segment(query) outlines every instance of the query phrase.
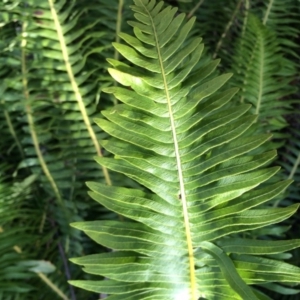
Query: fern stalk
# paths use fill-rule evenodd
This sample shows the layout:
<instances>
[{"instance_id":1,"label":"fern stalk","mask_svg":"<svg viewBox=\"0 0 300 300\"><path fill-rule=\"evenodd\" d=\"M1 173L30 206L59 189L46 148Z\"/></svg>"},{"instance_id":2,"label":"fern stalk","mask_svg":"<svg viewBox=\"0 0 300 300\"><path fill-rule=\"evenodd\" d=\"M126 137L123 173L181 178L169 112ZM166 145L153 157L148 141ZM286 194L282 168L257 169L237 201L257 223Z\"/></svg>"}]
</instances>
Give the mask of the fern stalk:
<instances>
[{"instance_id":1,"label":"fern stalk","mask_svg":"<svg viewBox=\"0 0 300 300\"><path fill-rule=\"evenodd\" d=\"M291 171L288 177L288 179L293 179L295 174L297 171L299 167L300 163L300 152L297 157L296 162L295 162Z\"/></svg>"},{"instance_id":2,"label":"fern stalk","mask_svg":"<svg viewBox=\"0 0 300 300\"><path fill-rule=\"evenodd\" d=\"M71 280L71 275L69 265L64 249L61 244L62 243L58 242L58 246L60 255L62 259L64 266L67 280ZM69 285L69 288L71 296L71 300L76 300L76 296L75 294L74 287L71 285Z\"/></svg>"},{"instance_id":3,"label":"fern stalk","mask_svg":"<svg viewBox=\"0 0 300 300\"><path fill-rule=\"evenodd\" d=\"M85 124L94 145L96 152L99 157L102 157L102 153L101 148L98 142L94 131L91 125L84 103L80 90L75 78L70 62L66 43L62 28L59 21L58 15L54 6L53 0L48 0L50 8L51 14L53 18L56 30L60 44L63 58L73 91L83 118ZM102 169L107 185L112 185L111 181L110 176L107 169L104 166Z\"/></svg>"},{"instance_id":4,"label":"fern stalk","mask_svg":"<svg viewBox=\"0 0 300 300\"><path fill-rule=\"evenodd\" d=\"M258 92L257 103L255 113L257 115L259 115L261 106L263 90L264 82L264 73L263 75L265 61L264 58L264 50L263 43L260 43L260 49L259 54L260 52L259 59L260 60L259 67L259 88Z\"/></svg>"},{"instance_id":5,"label":"fern stalk","mask_svg":"<svg viewBox=\"0 0 300 300\"><path fill-rule=\"evenodd\" d=\"M34 120L33 120L31 107L30 102L30 97L28 89L27 74L26 61L26 57L25 48L27 43L23 33L22 35L21 54L22 76L22 80L24 96L26 102L25 107L28 123L30 130L32 140L38 159L42 169L50 184L53 190L56 197L58 203L66 212L65 207L61 196L58 188L53 177L52 176L40 149L38 137L35 130ZM27 25L25 21L22 25L22 32L24 32Z\"/></svg>"},{"instance_id":6,"label":"fern stalk","mask_svg":"<svg viewBox=\"0 0 300 300\"><path fill-rule=\"evenodd\" d=\"M159 46L159 41L156 32L156 28L154 24L152 16L149 13L149 19L150 19L156 42L158 56L164 87L168 108L169 115L170 119L171 129L174 142L174 147L178 173L180 192L178 198L182 203L185 230L187 243L190 272L191 296L191 300L196 300L199 298L199 294L197 292L196 280L194 255L193 244L191 237L191 233L189 217L187 204L186 193L183 174L182 165L179 148L173 110L172 109L171 98L169 94L170 89L167 82L163 60L161 53L161 50Z\"/></svg>"},{"instance_id":7,"label":"fern stalk","mask_svg":"<svg viewBox=\"0 0 300 300\"><path fill-rule=\"evenodd\" d=\"M191 10L188 14L187 17L188 19L191 18L200 7L204 2L206 0L200 0Z\"/></svg>"},{"instance_id":8,"label":"fern stalk","mask_svg":"<svg viewBox=\"0 0 300 300\"><path fill-rule=\"evenodd\" d=\"M263 18L263 25L266 25L270 14L271 10L273 6L274 0L269 0L269 4L268 4L266 12Z\"/></svg>"},{"instance_id":9,"label":"fern stalk","mask_svg":"<svg viewBox=\"0 0 300 300\"><path fill-rule=\"evenodd\" d=\"M233 23L239 11L241 5L243 1L244 0L240 0L237 4L235 9L233 13L232 14L231 18L227 24L224 31L221 36L219 41L218 42L216 46L215 51L213 55L213 58L216 58L219 51L222 46L222 44L225 38Z\"/></svg>"},{"instance_id":10,"label":"fern stalk","mask_svg":"<svg viewBox=\"0 0 300 300\"><path fill-rule=\"evenodd\" d=\"M10 116L8 111L6 110L4 110L4 114L6 121L8 125L9 131L11 134L17 146L22 158L24 159L25 156L24 153L23 149L15 131L13 124L12 124Z\"/></svg>"},{"instance_id":11,"label":"fern stalk","mask_svg":"<svg viewBox=\"0 0 300 300\"><path fill-rule=\"evenodd\" d=\"M117 17L116 26L116 33L115 31L116 37L115 42L118 43L120 42L120 38L119 35L121 31L122 25L122 13L124 2L124 0L119 0L118 7ZM115 48L114 58L117 60L119 59L119 53Z\"/></svg>"},{"instance_id":12,"label":"fern stalk","mask_svg":"<svg viewBox=\"0 0 300 300\"><path fill-rule=\"evenodd\" d=\"M70 300L54 283L44 274L40 272L37 274L41 280L55 292L61 299L66 300Z\"/></svg>"},{"instance_id":13,"label":"fern stalk","mask_svg":"<svg viewBox=\"0 0 300 300\"><path fill-rule=\"evenodd\" d=\"M116 24L116 33L115 31L116 37L115 42L118 43L120 42L120 38L119 35L121 31L122 23L122 13L124 2L123 0L119 0L118 5L117 17ZM118 60L119 58L119 52L115 49L114 55L114 59ZM116 97L113 96L113 102L115 106L117 104L117 100ZM114 86L118 85L117 84L114 80Z\"/></svg>"},{"instance_id":14,"label":"fern stalk","mask_svg":"<svg viewBox=\"0 0 300 300\"><path fill-rule=\"evenodd\" d=\"M250 2L249 0L245 0L245 14L244 16L242 30L241 37L243 37L247 26L248 17L250 8Z\"/></svg>"}]
</instances>

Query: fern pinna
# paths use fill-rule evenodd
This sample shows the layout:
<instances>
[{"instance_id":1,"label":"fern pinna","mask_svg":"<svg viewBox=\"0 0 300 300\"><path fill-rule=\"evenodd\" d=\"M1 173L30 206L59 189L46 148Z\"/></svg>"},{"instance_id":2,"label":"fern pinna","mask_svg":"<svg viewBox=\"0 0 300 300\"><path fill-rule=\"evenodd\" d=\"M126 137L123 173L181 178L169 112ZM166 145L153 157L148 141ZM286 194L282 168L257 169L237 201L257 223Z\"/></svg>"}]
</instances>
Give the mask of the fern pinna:
<instances>
[{"instance_id":1,"label":"fern pinna","mask_svg":"<svg viewBox=\"0 0 300 300\"><path fill-rule=\"evenodd\" d=\"M290 184L289 180L270 184L266 183L280 168L266 166L276 155L275 151L263 152L259 147L269 139L269 134L253 135L256 117L248 113L250 105L233 106L230 101L238 89L223 89L224 84L232 75L213 76L218 61L209 62L200 60L203 49L200 38L186 39L196 19L185 20L185 14L177 14L177 9L154 0L135 0L132 7L136 21L129 22L134 31L134 36L123 33L119 35L126 44L115 43L114 47L129 61L125 63L110 59L113 68L109 69L111 76L122 85L106 88L105 92L112 94L122 103L102 112L104 118L97 119L96 123L112 137L100 143L114 158L96 157L97 161L101 166L128 176L143 186L143 190L113 186L92 182L88 183L91 197L104 206L122 216L124 220L116 221L108 220L72 223L72 226L83 231L94 240L113 251L72 259L74 263L84 266L86 273L103 276L107 280L71 281L73 285L99 293L109 294L108 299L196 300L200 299L269 299L259 286L268 287L267 283L274 282L291 285L296 284L300 278L300 269L279 260L277 254L299 247L299 240L287 241L256 240L243 238L239 234L285 220L297 210L298 205L282 208L269 208L264 205L279 194Z\"/></svg>"}]
</instances>

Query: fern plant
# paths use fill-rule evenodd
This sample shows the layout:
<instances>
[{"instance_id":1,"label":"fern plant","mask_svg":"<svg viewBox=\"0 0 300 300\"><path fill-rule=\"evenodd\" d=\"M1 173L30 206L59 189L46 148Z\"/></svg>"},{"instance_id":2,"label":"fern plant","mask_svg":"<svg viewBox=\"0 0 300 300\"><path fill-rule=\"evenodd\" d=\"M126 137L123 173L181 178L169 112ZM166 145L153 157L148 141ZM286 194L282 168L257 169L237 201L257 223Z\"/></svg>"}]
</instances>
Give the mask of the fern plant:
<instances>
[{"instance_id":1,"label":"fern plant","mask_svg":"<svg viewBox=\"0 0 300 300\"><path fill-rule=\"evenodd\" d=\"M281 260L280 254L299 246L299 240L277 241L247 238L249 232L254 229L266 227L286 219L297 211L297 204L284 208L265 207L271 200L284 191L291 181L267 183L279 171L278 167L265 167L276 155L275 151L264 152L262 145L271 137L267 134L254 135L256 116L249 114L250 104L233 105L231 99L237 92L237 88L225 89L224 85L232 74L216 76L213 73L219 61L201 60L203 45L199 37L186 41L195 19L185 20L185 14L176 14L177 9L154 0L135 0L132 8L136 20L128 23L133 27L134 35L119 34L125 44L115 43L115 47L128 63L110 59L110 75L124 87L117 86L106 88L105 92L112 94L122 103L102 112L104 118L97 119L96 123L112 137L100 143L114 158L96 157L97 162L103 167L124 174L138 182L143 188L137 189L106 185L102 183L88 182L91 197L104 206L122 216L124 221L93 221L72 223L73 227L80 229L98 243L113 251L72 259L74 263L84 266L85 272L107 278L93 281L70 281L73 285L98 293L106 293L110 295L107 299L173 299L269 299L260 287L271 288L268 284L274 282L290 285L298 284L300 277L300 269Z\"/></svg>"},{"instance_id":2,"label":"fern plant","mask_svg":"<svg viewBox=\"0 0 300 300\"><path fill-rule=\"evenodd\" d=\"M242 103L251 103L253 113L257 114L260 122L260 130L263 132L272 132L274 138L280 138L284 142L281 130L287 126L287 122L283 117L289 113L291 107L291 102L286 100L282 101L285 97L289 96L295 92L295 88L289 85L293 78L287 75L283 76L286 62L282 57L276 36L270 30L266 28L256 16L249 14L247 23L244 34L240 39L235 51L233 62L233 68L237 76L235 76L235 85L241 88L236 98Z\"/></svg>"},{"instance_id":3,"label":"fern plant","mask_svg":"<svg viewBox=\"0 0 300 300\"><path fill-rule=\"evenodd\" d=\"M3 137L1 141L1 161L11 162L10 171L21 177L32 173L36 175L35 190L40 192L29 199L29 206L36 208L35 232L48 238L37 244L35 258L48 260L54 263L59 271L51 274L53 287L58 285L63 294L70 294L71 299L76 300L74 289L68 285L67 280L81 270L68 262L68 256L81 255L92 244L80 233L69 227L69 222L81 220L87 216L86 194L82 187L84 181L99 177L103 174L92 160L92 156L96 153L101 154L97 139L92 140L96 126L91 124L90 117L97 109L99 70L103 69L104 59L101 52L106 48L101 39L105 34L103 27L95 29L100 19L90 20L91 8L81 1L72 1L67 3L63 1L5 1L0 4L1 42L0 46L2 70L0 76L1 113L0 120ZM46 292L43 281L39 286L41 298ZM78 297L86 298L86 293L79 292ZM34 286L38 286L38 282L31 282ZM14 221L9 225L14 227Z\"/></svg>"},{"instance_id":4,"label":"fern plant","mask_svg":"<svg viewBox=\"0 0 300 300\"><path fill-rule=\"evenodd\" d=\"M36 260L39 255L39 245L45 245L49 237L43 235L36 231L36 227L42 227L38 224L41 210L31 207L28 203L32 202L32 189L35 178L33 175L27 178L22 182L14 182L13 178L5 175L9 171L6 165L1 165L0 178L0 213L1 217L0 226L0 252L1 256L0 263L1 269L0 276L1 280L0 289L0 299L23 299L29 294L36 295L36 286L32 283L35 281L41 281L52 288L56 289L56 293L63 295L62 293L49 278L49 273L55 272L55 267L48 261L40 259ZM64 299L68 298L64 294Z\"/></svg>"}]
</instances>

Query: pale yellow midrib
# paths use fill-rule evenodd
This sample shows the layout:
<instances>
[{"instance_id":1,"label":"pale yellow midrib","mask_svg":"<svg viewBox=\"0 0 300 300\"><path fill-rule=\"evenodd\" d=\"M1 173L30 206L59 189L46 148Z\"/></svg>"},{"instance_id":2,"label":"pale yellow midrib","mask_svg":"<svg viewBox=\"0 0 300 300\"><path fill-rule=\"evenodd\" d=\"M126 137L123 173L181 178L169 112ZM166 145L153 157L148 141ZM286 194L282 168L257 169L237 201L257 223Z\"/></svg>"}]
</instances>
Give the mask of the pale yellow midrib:
<instances>
[{"instance_id":1,"label":"pale yellow midrib","mask_svg":"<svg viewBox=\"0 0 300 300\"><path fill-rule=\"evenodd\" d=\"M257 116L260 112L262 98L263 88L263 74L264 56L264 46L262 37L259 37L259 44L260 42L259 48L261 60L260 58L259 76L259 87L257 103L255 114L257 114Z\"/></svg>"},{"instance_id":2,"label":"pale yellow midrib","mask_svg":"<svg viewBox=\"0 0 300 300\"><path fill-rule=\"evenodd\" d=\"M22 159L26 158L22 147L15 130L13 125L12 122L9 112L5 109L3 112L8 126L9 131L13 138L21 155Z\"/></svg>"},{"instance_id":3,"label":"pale yellow midrib","mask_svg":"<svg viewBox=\"0 0 300 300\"><path fill-rule=\"evenodd\" d=\"M69 300L68 296L66 296L62 290L47 277L46 274L39 272L37 274L40 278L42 280L62 299L65 300Z\"/></svg>"},{"instance_id":4,"label":"pale yellow midrib","mask_svg":"<svg viewBox=\"0 0 300 300\"><path fill-rule=\"evenodd\" d=\"M270 0L270 1L267 8L266 13L263 19L263 25L267 25L266 24L268 20L271 9L273 5L274 0Z\"/></svg>"},{"instance_id":5,"label":"pale yellow midrib","mask_svg":"<svg viewBox=\"0 0 300 300\"><path fill-rule=\"evenodd\" d=\"M295 164L294 164L292 169L289 175L288 179L293 179L294 176L296 172L297 171L300 164L300 153L299 153L296 160Z\"/></svg>"},{"instance_id":6,"label":"pale yellow midrib","mask_svg":"<svg viewBox=\"0 0 300 300\"><path fill-rule=\"evenodd\" d=\"M58 188L54 179L49 169L41 151L37 134L36 135L34 120L32 115L32 111L30 103L30 96L28 88L27 74L26 59L25 49L27 42L24 34L22 34L21 49L21 61L22 83L23 91L25 102L26 100L25 106L25 110L28 122L28 124L33 144L36 153L41 167L52 188L54 192L59 205L64 208L64 204ZM27 24L25 21L22 26L22 33L24 33L27 26Z\"/></svg>"},{"instance_id":7,"label":"pale yellow midrib","mask_svg":"<svg viewBox=\"0 0 300 300\"><path fill-rule=\"evenodd\" d=\"M197 300L199 297L197 291L196 278L195 269L194 254L189 220L187 204L184 184L182 167L181 166L181 160L179 151L179 147L177 139L177 135L176 131L174 118L168 89L168 85L166 81L166 77L165 73L157 35L153 21L153 20L149 12L149 14L157 46L158 57L162 74L165 90L167 100L171 126L174 143L175 153L177 166L178 170L181 200L182 202L184 219L188 250L189 258L190 275L191 289L191 300Z\"/></svg>"},{"instance_id":8,"label":"pale yellow midrib","mask_svg":"<svg viewBox=\"0 0 300 300\"><path fill-rule=\"evenodd\" d=\"M82 97L73 72L72 67L69 60L69 57L65 40L61 26L59 20L58 15L54 6L53 0L48 0L52 16L55 26L59 41L61 48L63 58L73 91L74 91L75 97L78 103L81 114L88 131L96 150L98 156L102 157L102 152L95 133L91 125ZM108 171L104 166L102 168L106 183L111 186L111 180Z\"/></svg>"}]
</instances>

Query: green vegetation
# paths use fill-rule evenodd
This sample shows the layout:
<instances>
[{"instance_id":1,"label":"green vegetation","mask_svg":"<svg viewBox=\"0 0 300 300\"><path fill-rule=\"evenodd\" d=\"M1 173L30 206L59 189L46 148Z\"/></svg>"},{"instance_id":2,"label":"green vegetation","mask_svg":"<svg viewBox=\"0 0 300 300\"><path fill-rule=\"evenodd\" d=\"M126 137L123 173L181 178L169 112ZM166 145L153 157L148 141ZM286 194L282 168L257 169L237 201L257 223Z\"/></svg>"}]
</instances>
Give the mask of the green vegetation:
<instances>
[{"instance_id":1,"label":"green vegetation","mask_svg":"<svg viewBox=\"0 0 300 300\"><path fill-rule=\"evenodd\" d=\"M299 219L300 171L299 72L300 2L296 0L188 0L161 2L153 0L27 0L4 0L0 5L0 78L0 133L0 299L22 300L39 299L68 299L189 300L266 299L297 300L300 280Z\"/></svg>"}]
</instances>

